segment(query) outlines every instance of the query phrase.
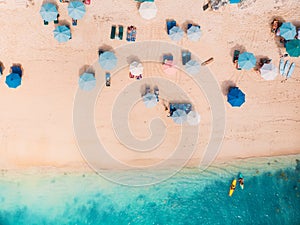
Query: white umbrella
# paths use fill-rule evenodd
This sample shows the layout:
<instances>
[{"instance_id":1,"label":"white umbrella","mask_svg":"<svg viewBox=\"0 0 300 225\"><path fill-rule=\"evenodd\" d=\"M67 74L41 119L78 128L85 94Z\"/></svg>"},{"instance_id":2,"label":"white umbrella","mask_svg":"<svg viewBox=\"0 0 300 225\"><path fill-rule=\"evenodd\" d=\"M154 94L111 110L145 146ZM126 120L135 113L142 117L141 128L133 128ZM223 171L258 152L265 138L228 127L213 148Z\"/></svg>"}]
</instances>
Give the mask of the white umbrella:
<instances>
[{"instance_id":1,"label":"white umbrella","mask_svg":"<svg viewBox=\"0 0 300 225\"><path fill-rule=\"evenodd\" d=\"M200 39L201 35L202 34L200 29L199 26L191 26L187 31L187 35L190 40L193 41L198 41Z\"/></svg>"},{"instance_id":2,"label":"white umbrella","mask_svg":"<svg viewBox=\"0 0 300 225\"><path fill-rule=\"evenodd\" d=\"M153 2L144 2L140 4L139 12L142 18L149 20L154 18L156 16L157 12L157 8L155 3Z\"/></svg>"},{"instance_id":3,"label":"white umbrella","mask_svg":"<svg viewBox=\"0 0 300 225\"><path fill-rule=\"evenodd\" d=\"M187 62L185 66L185 70L189 73L193 75L197 74L198 72L199 74L200 69L200 65L197 61L193 60L191 60Z\"/></svg>"},{"instance_id":4,"label":"white umbrella","mask_svg":"<svg viewBox=\"0 0 300 225\"><path fill-rule=\"evenodd\" d=\"M178 124L180 124L184 123L187 119L187 115L185 111L183 110L177 109L177 110L173 112L172 117L173 121Z\"/></svg>"},{"instance_id":5,"label":"white umbrella","mask_svg":"<svg viewBox=\"0 0 300 225\"><path fill-rule=\"evenodd\" d=\"M172 27L169 31L169 37L174 41L179 41L183 38L184 32L180 27L176 26Z\"/></svg>"},{"instance_id":6,"label":"white umbrella","mask_svg":"<svg viewBox=\"0 0 300 225\"><path fill-rule=\"evenodd\" d=\"M278 74L278 69L274 65L269 63L270 64L265 63L260 70L261 76L266 80L274 80Z\"/></svg>"},{"instance_id":7,"label":"white umbrella","mask_svg":"<svg viewBox=\"0 0 300 225\"><path fill-rule=\"evenodd\" d=\"M156 95L151 93L147 93L147 94L143 96L143 100L146 107L148 108L152 108L157 105L157 99Z\"/></svg>"},{"instance_id":8,"label":"white umbrella","mask_svg":"<svg viewBox=\"0 0 300 225\"><path fill-rule=\"evenodd\" d=\"M143 74L143 65L140 63L135 61L131 63L130 66L130 70L131 74L135 76L140 76L138 75Z\"/></svg>"},{"instance_id":9,"label":"white umbrella","mask_svg":"<svg viewBox=\"0 0 300 225\"><path fill-rule=\"evenodd\" d=\"M200 122L200 115L195 111L190 111L187 115L187 121L189 124L190 125L195 126L199 124Z\"/></svg>"}]
</instances>

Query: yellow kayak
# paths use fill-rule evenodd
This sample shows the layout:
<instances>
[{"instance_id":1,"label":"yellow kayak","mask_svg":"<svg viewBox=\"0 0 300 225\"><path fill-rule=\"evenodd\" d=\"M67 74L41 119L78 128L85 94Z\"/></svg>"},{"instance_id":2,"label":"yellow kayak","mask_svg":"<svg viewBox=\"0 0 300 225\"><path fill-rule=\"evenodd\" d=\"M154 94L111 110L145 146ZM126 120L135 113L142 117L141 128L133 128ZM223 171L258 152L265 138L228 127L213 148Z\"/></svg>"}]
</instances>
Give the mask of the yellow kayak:
<instances>
[{"instance_id":1,"label":"yellow kayak","mask_svg":"<svg viewBox=\"0 0 300 225\"><path fill-rule=\"evenodd\" d=\"M235 179L234 179L231 184L229 192L229 196L231 197L236 187L237 180Z\"/></svg>"}]
</instances>

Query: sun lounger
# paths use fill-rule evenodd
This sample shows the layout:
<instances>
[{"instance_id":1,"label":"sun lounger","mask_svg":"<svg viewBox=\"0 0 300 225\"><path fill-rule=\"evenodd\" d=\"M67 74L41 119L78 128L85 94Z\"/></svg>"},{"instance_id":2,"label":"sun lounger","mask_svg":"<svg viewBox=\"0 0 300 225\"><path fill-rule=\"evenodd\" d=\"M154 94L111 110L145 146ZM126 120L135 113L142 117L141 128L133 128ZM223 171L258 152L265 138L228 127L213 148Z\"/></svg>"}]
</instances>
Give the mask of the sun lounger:
<instances>
[{"instance_id":1,"label":"sun lounger","mask_svg":"<svg viewBox=\"0 0 300 225\"><path fill-rule=\"evenodd\" d=\"M202 7L204 12L206 10L209 8L209 3L206 4Z\"/></svg>"},{"instance_id":2,"label":"sun lounger","mask_svg":"<svg viewBox=\"0 0 300 225\"><path fill-rule=\"evenodd\" d=\"M238 63L238 59L240 52L239 50L235 50L234 53L233 58L233 62L236 66L236 69L241 70L241 68L239 68Z\"/></svg>"},{"instance_id":3,"label":"sun lounger","mask_svg":"<svg viewBox=\"0 0 300 225\"><path fill-rule=\"evenodd\" d=\"M44 20L44 25L48 25L49 23L49 22Z\"/></svg>"},{"instance_id":4,"label":"sun lounger","mask_svg":"<svg viewBox=\"0 0 300 225\"><path fill-rule=\"evenodd\" d=\"M22 76L22 70L20 66L11 66L11 73L15 73L19 75L21 78Z\"/></svg>"},{"instance_id":5,"label":"sun lounger","mask_svg":"<svg viewBox=\"0 0 300 225\"><path fill-rule=\"evenodd\" d=\"M59 17L60 15L58 13L57 18L58 19L54 20L54 24L58 24L59 22Z\"/></svg>"},{"instance_id":6,"label":"sun lounger","mask_svg":"<svg viewBox=\"0 0 300 225\"><path fill-rule=\"evenodd\" d=\"M191 60L191 52L187 51L182 51L182 64L184 65L189 61Z\"/></svg>"},{"instance_id":7,"label":"sun lounger","mask_svg":"<svg viewBox=\"0 0 300 225\"><path fill-rule=\"evenodd\" d=\"M152 93L151 92L151 90L150 86L146 86L145 91L145 95L148 94Z\"/></svg>"},{"instance_id":8,"label":"sun lounger","mask_svg":"<svg viewBox=\"0 0 300 225\"><path fill-rule=\"evenodd\" d=\"M123 26L121 25L119 25L119 30L118 34L119 40L122 40L123 38Z\"/></svg>"},{"instance_id":9,"label":"sun lounger","mask_svg":"<svg viewBox=\"0 0 300 225\"><path fill-rule=\"evenodd\" d=\"M135 77L130 71L129 74L129 78L134 78Z\"/></svg>"},{"instance_id":10,"label":"sun lounger","mask_svg":"<svg viewBox=\"0 0 300 225\"><path fill-rule=\"evenodd\" d=\"M170 29L175 26L176 26L176 21L174 20L170 20L166 22L167 26L167 33L169 34Z\"/></svg>"},{"instance_id":11,"label":"sun lounger","mask_svg":"<svg viewBox=\"0 0 300 225\"><path fill-rule=\"evenodd\" d=\"M170 53L169 55L163 55L163 62L165 63L167 61L173 61L173 57Z\"/></svg>"},{"instance_id":12,"label":"sun lounger","mask_svg":"<svg viewBox=\"0 0 300 225\"><path fill-rule=\"evenodd\" d=\"M111 84L111 77L110 73L106 73L106 86L108 86L108 88Z\"/></svg>"},{"instance_id":13,"label":"sun lounger","mask_svg":"<svg viewBox=\"0 0 300 225\"><path fill-rule=\"evenodd\" d=\"M159 90L156 86L154 89L154 93L156 97L158 103L159 101Z\"/></svg>"},{"instance_id":14,"label":"sun lounger","mask_svg":"<svg viewBox=\"0 0 300 225\"><path fill-rule=\"evenodd\" d=\"M235 63L238 59L240 52L239 50L235 50L234 52L233 59L233 63Z\"/></svg>"},{"instance_id":15,"label":"sun lounger","mask_svg":"<svg viewBox=\"0 0 300 225\"><path fill-rule=\"evenodd\" d=\"M72 26L77 26L77 20L76 20L72 18Z\"/></svg>"},{"instance_id":16,"label":"sun lounger","mask_svg":"<svg viewBox=\"0 0 300 225\"><path fill-rule=\"evenodd\" d=\"M114 24L111 28L110 40L111 39L115 39L116 30L116 26Z\"/></svg>"},{"instance_id":17,"label":"sun lounger","mask_svg":"<svg viewBox=\"0 0 300 225\"><path fill-rule=\"evenodd\" d=\"M136 28L137 27L131 26L127 28L127 36L126 40L130 42L134 42L136 39Z\"/></svg>"}]
</instances>

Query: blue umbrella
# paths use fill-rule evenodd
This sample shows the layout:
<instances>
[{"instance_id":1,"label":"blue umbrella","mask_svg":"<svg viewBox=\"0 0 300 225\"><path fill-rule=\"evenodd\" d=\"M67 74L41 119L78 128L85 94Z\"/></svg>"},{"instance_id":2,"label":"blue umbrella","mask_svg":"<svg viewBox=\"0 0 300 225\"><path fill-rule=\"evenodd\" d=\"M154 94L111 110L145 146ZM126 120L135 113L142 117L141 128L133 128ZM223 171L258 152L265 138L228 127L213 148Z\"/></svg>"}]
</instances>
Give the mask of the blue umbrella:
<instances>
[{"instance_id":1,"label":"blue umbrella","mask_svg":"<svg viewBox=\"0 0 300 225\"><path fill-rule=\"evenodd\" d=\"M84 16L86 11L85 6L82 1L73 1L69 3L68 8L68 12L69 16L76 20L79 19L80 19Z\"/></svg>"},{"instance_id":2,"label":"blue umbrella","mask_svg":"<svg viewBox=\"0 0 300 225\"><path fill-rule=\"evenodd\" d=\"M295 40L291 40L286 43L286 50L291 57L299 57L300 55L300 40L296 39Z\"/></svg>"},{"instance_id":3,"label":"blue umbrella","mask_svg":"<svg viewBox=\"0 0 300 225\"><path fill-rule=\"evenodd\" d=\"M6 81L5 81L9 88L15 88L21 85L21 78L19 74L15 73L12 73L6 77Z\"/></svg>"},{"instance_id":4,"label":"blue umbrella","mask_svg":"<svg viewBox=\"0 0 300 225\"><path fill-rule=\"evenodd\" d=\"M288 22L287 23L283 23L280 27L279 29L280 33L281 38L282 37L286 40L291 40L295 38L296 34L296 28L292 23Z\"/></svg>"},{"instance_id":5,"label":"blue umbrella","mask_svg":"<svg viewBox=\"0 0 300 225\"><path fill-rule=\"evenodd\" d=\"M44 20L49 22L53 21L57 19L58 13L57 9L55 5L51 3L46 3L44 4L43 4L40 10L40 13L43 19Z\"/></svg>"},{"instance_id":6,"label":"blue umbrella","mask_svg":"<svg viewBox=\"0 0 300 225\"><path fill-rule=\"evenodd\" d=\"M185 70L189 73L193 75L197 74L198 72L199 74L200 69L200 65L197 61L193 60L191 60L187 62L185 66Z\"/></svg>"},{"instance_id":7,"label":"blue umbrella","mask_svg":"<svg viewBox=\"0 0 300 225\"><path fill-rule=\"evenodd\" d=\"M254 55L253 54L248 52L243 52L245 53L240 54L238 58L238 64L241 69L249 70L253 68L254 66L255 68L256 63L256 59Z\"/></svg>"},{"instance_id":8,"label":"blue umbrella","mask_svg":"<svg viewBox=\"0 0 300 225\"><path fill-rule=\"evenodd\" d=\"M187 120L187 115L185 111L180 109L177 109L177 110L173 112L172 117L173 121L178 124L181 124Z\"/></svg>"},{"instance_id":9,"label":"blue umbrella","mask_svg":"<svg viewBox=\"0 0 300 225\"><path fill-rule=\"evenodd\" d=\"M245 94L237 87L231 87L229 90L227 97L227 101L232 105L230 106L236 107L240 107L245 101Z\"/></svg>"},{"instance_id":10,"label":"blue umbrella","mask_svg":"<svg viewBox=\"0 0 300 225\"><path fill-rule=\"evenodd\" d=\"M157 105L157 99L156 95L151 93L147 93L147 94L143 96L143 100L146 107L148 108L152 108Z\"/></svg>"},{"instance_id":11,"label":"blue umbrella","mask_svg":"<svg viewBox=\"0 0 300 225\"><path fill-rule=\"evenodd\" d=\"M117 59L114 53L109 51L105 51L107 52L102 53L99 58L99 62L102 68L106 70L111 70L116 67L117 63Z\"/></svg>"},{"instance_id":12,"label":"blue umbrella","mask_svg":"<svg viewBox=\"0 0 300 225\"><path fill-rule=\"evenodd\" d=\"M94 74L90 73L84 73L80 76L79 81L79 86L82 90L89 91L93 89L94 87L95 89L96 83L96 78L95 80Z\"/></svg>"},{"instance_id":13,"label":"blue umbrella","mask_svg":"<svg viewBox=\"0 0 300 225\"><path fill-rule=\"evenodd\" d=\"M177 26L172 27L169 31L169 37L174 41L180 41L182 39L184 35L184 31L179 27Z\"/></svg>"},{"instance_id":14,"label":"blue umbrella","mask_svg":"<svg viewBox=\"0 0 300 225\"><path fill-rule=\"evenodd\" d=\"M60 42L67 42L71 37L71 32L69 27L64 25L62 26L57 26L53 32L54 32L54 36L56 40L57 39Z\"/></svg>"}]
</instances>

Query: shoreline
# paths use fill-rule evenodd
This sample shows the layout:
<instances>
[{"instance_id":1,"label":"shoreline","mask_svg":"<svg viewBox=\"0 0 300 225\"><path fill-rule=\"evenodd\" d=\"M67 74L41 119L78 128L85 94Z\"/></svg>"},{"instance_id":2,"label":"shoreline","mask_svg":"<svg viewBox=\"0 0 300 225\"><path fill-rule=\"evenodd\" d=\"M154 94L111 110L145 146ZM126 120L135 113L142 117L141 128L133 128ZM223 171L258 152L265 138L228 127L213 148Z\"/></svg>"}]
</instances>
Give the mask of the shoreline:
<instances>
[{"instance_id":1,"label":"shoreline","mask_svg":"<svg viewBox=\"0 0 300 225\"><path fill-rule=\"evenodd\" d=\"M300 153L296 154L291 154L285 155L285 154L273 156L250 157L244 158L239 158L233 159L229 161L215 161L209 166L203 170L196 165L197 164L191 165L187 165L183 167L179 171L187 169L188 170L197 170L201 172L209 171L214 168L223 168L232 166L236 169L241 169L246 166L248 169L247 165L253 165L253 169L249 167L250 170L254 170L258 167L263 168L262 164L263 165L272 160L280 162L280 165L287 165L293 161L300 160ZM36 174L52 172L56 173L71 173L69 174L86 173L90 174L97 173L86 163L76 165L54 166L32 166L20 167L0 168L1 172L4 173L16 172L17 173L21 172L38 173ZM138 168L130 170L126 170L110 167L112 168L104 168L103 171L118 172L135 172L144 171L140 169L142 168ZM163 170L168 171L168 169L172 169L177 166L170 166L169 168L165 168L161 169L151 168L150 171L158 171Z\"/></svg>"}]
</instances>

